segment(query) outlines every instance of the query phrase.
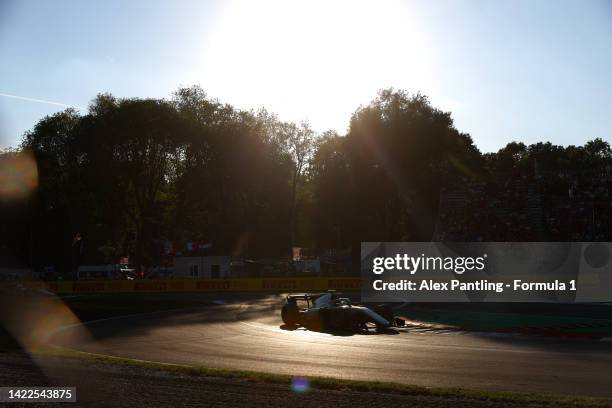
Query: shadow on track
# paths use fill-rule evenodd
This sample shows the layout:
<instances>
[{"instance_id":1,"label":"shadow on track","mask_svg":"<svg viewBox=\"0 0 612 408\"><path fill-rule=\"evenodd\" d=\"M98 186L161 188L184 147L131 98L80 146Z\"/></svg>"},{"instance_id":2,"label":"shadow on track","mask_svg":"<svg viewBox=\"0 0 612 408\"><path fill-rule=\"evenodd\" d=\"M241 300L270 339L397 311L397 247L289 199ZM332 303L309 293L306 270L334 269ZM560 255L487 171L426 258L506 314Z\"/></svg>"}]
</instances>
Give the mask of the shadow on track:
<instances>
[{"instance_id":1,"label":"shadow on track","mask_svg":"<svg viewBox=\"0 0 612 408\"><path fill-rule=\"evenodd\" d=\"M166 310L155 310L140 312L133 314L128 309L123 313L116 315L114 311L115 305L123 305L121 297L117 296L110 297L111 301L107 303L99 300L83 301L78 305L78 309L100 308L108 310L111 316L84 323L95 340L103 340L109 338L122 338L136 336L145 336L149 333L163 327L198 327L203 331L205 326L220 323L233 323L274 316L279 308L281 295L248 294L216 295L185 294L181 297L175 296L165 296L173 301L163 303ZM77 328L68 328L52 335L52 343L64 344L65 340L71 337L71 332ZM155 295L141 295L136 297L139 302L155 301L163 296ZM216 303L216 299L222 299L223 303Z\"/></svg>"}]
</instances>

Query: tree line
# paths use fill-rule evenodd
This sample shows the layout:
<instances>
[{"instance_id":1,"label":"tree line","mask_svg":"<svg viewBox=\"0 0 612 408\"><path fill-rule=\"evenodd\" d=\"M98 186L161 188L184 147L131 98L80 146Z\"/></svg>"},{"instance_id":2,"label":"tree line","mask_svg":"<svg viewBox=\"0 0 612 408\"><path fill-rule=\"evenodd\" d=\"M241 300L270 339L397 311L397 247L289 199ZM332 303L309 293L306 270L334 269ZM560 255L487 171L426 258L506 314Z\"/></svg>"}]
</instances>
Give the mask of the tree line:
<instances>
[{"instance_id":1,"label":"tree line","mask_svg":"<svg viewBox=\"0 0 612 408\"><path fill-rule=\"evenodd\" d=\"M1 261L27 264L37 268L50 264L65 272L75 270L75 235L82 237L77 254L80 262L115 262L119 256L128 255L134 264L149 267L159 263L164 244L169 241L182 245L188 241L211 242L215 252L251 258L289 258L293 246L316 248L351 248L358 253L360 241L430 241L437 220L441 189L465 179L493 180L532 171L534 159L543 170L580 172L586 169L603 169L612 163L610 144L598 138L582 146L560 147L546 142L529 146L512 142L496 153L481 154L468 134L456 130L450 113L433 107L426 96L389 89L381 91L371 103L355 110L345 136L332 131L317 134L308 123L287 123L265 110L245 111L215 100L197 86L179 89L171 99L120 99L108 94L97 95L84 115L71 109L43 118L23 136L19 149L3 152L1 161L16 155L32 154L38 166L38 188L24 200L2 199L2 234Z\"/></svg>"}]
</instances>

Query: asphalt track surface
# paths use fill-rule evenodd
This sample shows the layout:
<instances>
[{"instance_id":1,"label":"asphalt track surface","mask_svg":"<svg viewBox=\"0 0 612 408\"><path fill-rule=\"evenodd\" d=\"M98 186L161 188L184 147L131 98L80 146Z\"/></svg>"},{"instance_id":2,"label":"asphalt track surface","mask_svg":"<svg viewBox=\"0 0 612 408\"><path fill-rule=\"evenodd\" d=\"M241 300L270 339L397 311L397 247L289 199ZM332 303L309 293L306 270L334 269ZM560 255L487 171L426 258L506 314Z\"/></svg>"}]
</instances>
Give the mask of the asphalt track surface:
<instances>
[{"instance_id":1,"label":"asphalt track surface","mask_svg":"<svg viewBox=\"0 0 612 408\"><path fill-rule=\"evenodd\" d=\"M26 408L41 407L113 407L177 407L267 408L274 407L310 408L314 407L355 408L363 407L370 408L405 407L435 408L523 408L525 404L520 401L497 401L448 396L408 395L311 388L306 392L295 392L286 384L192 375L166 370L152 370L147 368L100 361L46 357L38 360L36 365L24 353L0 353L0 386L25 387L34 385L41 386L75 386L77 403L49 403L39 404L35 403L11 404L10 407L19 406ZM530 403L529 408L550 408L552 404L542 403Z\"/></svg>"},{"instance_id":2,"label":"asphalt track surface","mask_svg":"<svg viewBox=\"0 0 612 408\"><path fill-rule=\"evenodd\" d=\"M281 295L272 295L253 299L231 300L219 298L219 303L203 307L102 320L85 325L92 336L87 340L74 340L69 328L52 337L53 343L83 351L158 362L210 367L269 372L303 376L324 376L348 379L389 381L435 387L460 387L504 391L533 392L590 396L612 396L612 343L590 340L570 340L516 336L497 336L461 333L411 330L392 330L379 334L329 334L298 329L289 331L280 320Z\"/></svg>"}]
</instances>

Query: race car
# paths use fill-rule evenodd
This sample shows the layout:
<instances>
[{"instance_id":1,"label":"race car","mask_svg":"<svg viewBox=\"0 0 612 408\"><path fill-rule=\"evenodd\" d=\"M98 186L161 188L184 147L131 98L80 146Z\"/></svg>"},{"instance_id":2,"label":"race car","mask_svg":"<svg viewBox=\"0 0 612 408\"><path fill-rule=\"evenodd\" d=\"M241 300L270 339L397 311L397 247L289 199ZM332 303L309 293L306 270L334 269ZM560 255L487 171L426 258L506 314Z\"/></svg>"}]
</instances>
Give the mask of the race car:
<instances>
[{"instance_id":1,"label":"race car","mask_svg":"<svg viewBox=\"0 0 612 408\"><path fill-rule=\"evenodd\" d=\"M295 295L288 295L281 311L281 316L285 325L292 327L301 326L311 330L322 331L366 331L373 326L379 331L390 327L401 327L405 325L405 321L400 318L394 317L392 309L387 305L379 305L372 308L352 303L349 298L344 297L332 290L326 293Z\"/></svg>"}]
</instances>

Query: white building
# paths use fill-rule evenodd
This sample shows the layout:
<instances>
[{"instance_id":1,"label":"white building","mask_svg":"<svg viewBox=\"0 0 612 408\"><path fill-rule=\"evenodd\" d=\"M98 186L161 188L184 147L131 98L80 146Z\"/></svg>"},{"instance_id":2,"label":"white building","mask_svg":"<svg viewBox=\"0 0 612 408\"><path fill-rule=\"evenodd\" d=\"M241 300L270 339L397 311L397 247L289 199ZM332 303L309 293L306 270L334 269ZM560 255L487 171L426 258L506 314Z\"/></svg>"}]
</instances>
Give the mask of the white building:
<instances>
[{"instance_id":1,"label":"white building","mask_svg":"<svg viewBox=\"0 0 612 408\"><path fill-rule=\"evenodd\" d=\"M174 278L224 279L229 277L231 258L230 256L177 256L174 260Z\"/></svg>"}]
</instances>

